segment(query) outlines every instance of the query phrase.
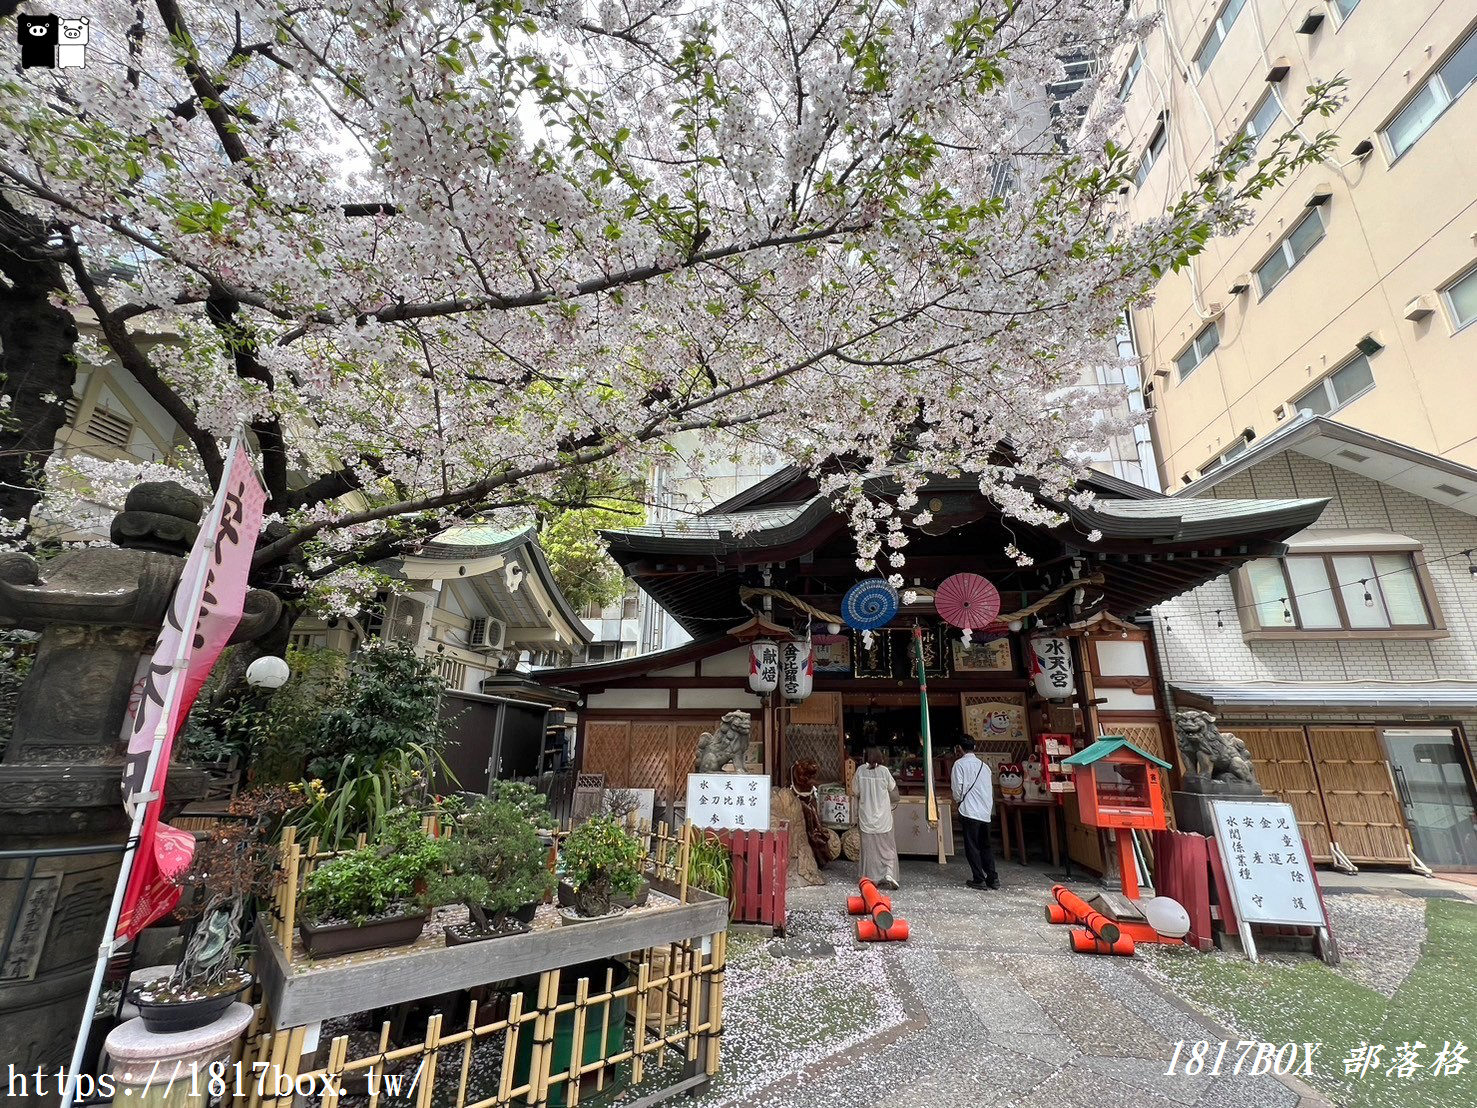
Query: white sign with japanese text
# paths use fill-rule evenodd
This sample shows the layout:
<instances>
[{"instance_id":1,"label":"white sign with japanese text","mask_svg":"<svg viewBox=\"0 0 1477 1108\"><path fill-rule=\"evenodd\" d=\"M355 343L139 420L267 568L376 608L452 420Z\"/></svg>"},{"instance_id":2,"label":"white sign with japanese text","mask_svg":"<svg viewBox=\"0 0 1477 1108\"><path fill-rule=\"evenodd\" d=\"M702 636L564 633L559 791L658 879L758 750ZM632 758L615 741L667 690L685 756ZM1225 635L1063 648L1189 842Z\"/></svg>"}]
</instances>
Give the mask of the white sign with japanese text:
<instances>
[{"instance_id":1,"label":"white sign with japanese text","mask_svg":"<svg viewBox=\"0 0 1477 1108\"><path fill-rule=\"evenodd\" d=\"M1217 799L1212 801L1217 839L1238 916L1242 922L1326 927L1326 920L1293 808L1285 803L1256 800Z\"/></svg>"},{"instance_id":2,"label":"white sign with japanese text","mask_svg":"<svg viewBox=\"0 0 1477 1108\"><path fill-rule=\"evenodd\" d=\"M687 777L686 818L699 829L770 830L770 778L764 774L691 773Z\"/></svg>"}]
</instances>

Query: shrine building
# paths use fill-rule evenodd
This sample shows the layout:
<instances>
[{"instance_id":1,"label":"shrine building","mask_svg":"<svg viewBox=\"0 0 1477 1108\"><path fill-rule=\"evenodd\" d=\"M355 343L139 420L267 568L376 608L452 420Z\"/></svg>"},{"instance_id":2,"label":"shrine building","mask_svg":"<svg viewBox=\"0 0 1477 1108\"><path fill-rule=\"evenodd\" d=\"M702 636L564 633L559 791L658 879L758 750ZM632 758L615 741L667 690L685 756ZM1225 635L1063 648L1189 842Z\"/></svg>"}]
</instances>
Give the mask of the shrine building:
<instances>
[{"instance_id":1,"label":"shrine building","mask_svg":"<svg viewBox=\"0 0 1477 1108\"><path fill-rule=\"evenodd\" d=\"M1117 735L1171 764L1162 785L1172 789L1180 773L1147 612L1154 606L1258 559L1285 554L1285 540L1319 519L1324 499L1200 499L1164 496L1095 472L1084 483L1097 497L1089 508L1054 503L1068 521L1053 529L1004 518L970 478L933 480L918 493L932 520L922 528L911 526L896 617L875 632L852 630L841 619L845 593L870 573L858 571L856 546L845 519L801 470L788 467L696 518L605 533L612 556L693 638L656 654L539 672L538 680L578 693L577 767L583 787L649 790L656 818L681 819L699 737L731 710L744 709L752 719L749 766L786 785L796 761L815 761L823 794L838 794L867 746L880 746L905 796L897 820L898 849L905 854L953 854L955 839L948 784L956 738L968 734L996 769L997 823L1034 857L1065 851L1073 863L1100 873L1114 868L1099 832L1080 821L1072 794L1053 792L1033 761L1045 736L1080 751L1102 735ZM751 689L751 645L809 640L814 677L798 699ZM941 618L932 591L960 572L980 575L998 591L1000 616L969 638ZM915 635L922 636L934 764L923 764ZM937 832L922 817L927 774L933 774L942 817ZM1004 553L1012 543L1031 560L1023 567Z\"/></svg>"}]
</instances>

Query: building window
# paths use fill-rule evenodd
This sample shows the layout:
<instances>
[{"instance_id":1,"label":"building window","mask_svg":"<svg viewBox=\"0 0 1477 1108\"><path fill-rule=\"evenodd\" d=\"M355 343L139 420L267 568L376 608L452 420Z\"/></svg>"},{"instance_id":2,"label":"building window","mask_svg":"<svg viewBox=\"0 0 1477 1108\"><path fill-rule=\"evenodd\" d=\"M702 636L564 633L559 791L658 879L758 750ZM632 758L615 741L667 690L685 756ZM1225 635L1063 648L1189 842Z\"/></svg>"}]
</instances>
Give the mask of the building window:
<instances>
[{"instance_id":1,"label":"building window","mask_svg":"<svg viewBox=\"0 0 1477 1108\"><path fill-rule=\"evenodd\" d=\"M1271 254L1255 271L1261 294L1264 298L1307 254L1324 237L1324 225L1319 208L1312 208L1299 220Z\"/></svg>"},{"instance_id":2,"label":"building window","mask_svg":"<svg viewBox=\"0 0 1477 1108\"><path fill-rule=\"evenodd\" d=\"M1367 355L1359 354L1295 399L1294 404L1298 410L1308 409L1318 415L1327 415L1349 403L1374 387L1375 383Z\"/></svg>"},{"instance_id":3,"label":"building window","mask_svg":"<svg viewBox=\"0 0 1477 1108\"><path fill-rule=\"evenodd\" d=\"M1276 125L1280 110L1278 99L1269 91L1263 98L1246 123L1245 132L1251 139L1251 150L1255 150L1266 133Z\"/></svg>"},{"instance_id":4,"label":"building window","mask_svg":"<svg viewBox=\"0 0 1477 1108\"><path fill-rule=\"evenodd\" d=\"M1378 631L1433 630L1434 624L1423 581L1412 552L1393 552L1292 555L1249 562L1243 571L1255 629L1266 631Z\"/></svg>"},{"instance_id":5,"label":"building window","mask_svg":"<svg viewBox=\"0 0 1477 1108\"><path fill-rule=\"evenodd\" d=\"M1137 77L1143 65L1142 47L1135 47L1127 68L1120 82L1118 93L1120 100L1126 100Z\"/></svg>"},{"instance_id":6,"label":"building window","mask_svg":"<svg viewBox=\"0 0 1477 1108\"><path fill-rule=\"evenodd\" d=\"M1331 0L1332 6L1338 14L1341 23L1349 17L1356 10L1359 5L1360 0Z\"/></svg>"},{"instance_id":7,"label":"building window","mask_svg":"<svg viewBox=\"0 0 1477 1108\"><path fill-rule=\"evenodd\" d=\"M1417 92L1382 131L1392 159L1397 159L1413 145L1472 83L1477 76L1477 31L1468 36L1422 84Z\"/></svg>"},{"instance_id":8,"label":"building window","mask_svg":"<svg viewBox=\"0 0 1477 1108\"><path fill-rule=\"evenodd\" d=\"M1166 142L1166 123L1162 120L1158 125L1146 148L1138 166L1135 176L1135 184L1141 187L1155 164L1163 152Z\"/></svg>"},{"instance_id":9,"label":"building window","mask_svg":"<svg viewBox=\"0 0 1477 1108\"><path fill-rule=\"evenodd\" d=\"M1213 458L1200 468L1199 472L1202 476L1222 466L1247 450L1248 446L1244 438L1238 438L1232 445Z\"/></svg>"},{"instance_id":10,"label":"building window","mask_svg":"<svg viewBox=\"0 0 1477 1108\"><path fill-rule=\"evenodd\" d=\"M1201 75L1205 74L1208 70L1237 17L1244 6L1246 0L1228 0L1213 22L1210 32L1196 56L1196 63Z\"/></svg>"},{"instance_id":11,"label":"building window","mask_svg":"<svg viewBox=\"0 0 1477 1108\"><path fill-rule=\"evenodd\" d=\"M1473 268L1440 291L1451 315L1455 329L1460 329L1477 319L1477 268Z\"/></svg>"},{"instance_id":12,"label":"building window","mask_svg":"<svg viewBox=\"0 0 1477 1108\"><path fill-rule=\"evenodd\" d=\"M1219 337L1217 324L1212 320L1195 337L1189 345L1175 360L1179 378L1182 382L1218 347Z\"/></svg>"}]
</instances>

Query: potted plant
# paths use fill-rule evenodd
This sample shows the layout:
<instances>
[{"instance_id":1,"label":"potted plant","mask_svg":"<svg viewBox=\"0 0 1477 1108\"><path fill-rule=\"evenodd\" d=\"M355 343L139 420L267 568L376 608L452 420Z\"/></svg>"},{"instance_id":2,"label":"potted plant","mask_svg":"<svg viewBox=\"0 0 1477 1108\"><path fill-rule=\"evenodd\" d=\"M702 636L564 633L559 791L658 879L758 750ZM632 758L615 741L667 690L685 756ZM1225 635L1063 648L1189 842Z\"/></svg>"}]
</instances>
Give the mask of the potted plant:
<instances>
[{"instance_id":1,"label":"potted plant","mask_svg":"<svg viewBox=\"0 0 1477 1108\"><path fill-rule=\"evenodd\" d=\"M172 974L134 987L129 994L148 1030L158 1033L172 1033L200 1028L216 1020L254 980L245 969L242 936L256 899L270 894L276 878L275 833L285 812L303 801L285 788L254 789L235 798L229 810L232 820L197 844L190 866L180 878L181 898L175 914L186 920L195 919L182 958Z\"/></svg>"},{"instance_id":2,"label":"potted plant","mask_svg":"<svg viewBox=\"0 0 1477 1108\"><path fill-rule=\"evenodd\" d=\"M528 931L539 901L549 892L552 882L538 834L523 808L511 800L488 798L479 799L454 825L451 836L442 844L446 872L430 881L430 902L441 904L460 902L468 908L468 923L445 929L445 944L450 946Z\"/></svg>"},{"instance_id":3,"label":"potted plant","mask_svg":"<svg viewBox=\"0 0 1477 1108\"><path fill-rule=\"evenodd\" d=\"M639 839L610 818L592 817L571 831L565 842L562 860L563 874L572 894L570 907L561 911L561 922L571 922L602 917L625 909L615 904L616 896L635 897L642 883L645 852Z\"/></svg>"},{"instance_id":4,"label":"potted plant","mask_svg":"<svg viewBox=\"0 0 1477 1108\"><path fill-rule=\"evenodd\" d=\"M429 913L419 899L430 878L442 870L443 843L423 830L419 813L410 809L398 809L388 814L374 842L320 865L309 876L304 889L299 932L309 956L318 958L411 943L419 937Z\"/></svg>"}]
</instances>

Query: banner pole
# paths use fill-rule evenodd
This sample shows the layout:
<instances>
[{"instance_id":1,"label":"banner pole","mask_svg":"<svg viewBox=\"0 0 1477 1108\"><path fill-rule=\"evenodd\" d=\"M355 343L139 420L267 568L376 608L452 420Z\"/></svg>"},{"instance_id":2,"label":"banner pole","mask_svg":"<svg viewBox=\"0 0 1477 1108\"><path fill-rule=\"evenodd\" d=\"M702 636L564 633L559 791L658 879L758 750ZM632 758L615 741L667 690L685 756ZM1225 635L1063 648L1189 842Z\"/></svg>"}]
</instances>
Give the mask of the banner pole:
<instances>
[{"instance_id":1,"label":"banner pole","mask_svg":"<svg viewBox=\"0 0 1477 1108\"><path fill-rule=\"evenodd\" d=\"M108 964L117 949L116 932L139 844L140 837L149 806L156 801L162 804L161 789L158 796L145 800L135 795L130 828L80 1024L59 1108L72 1108L94 1016ZM164 745L168 737L182 676L188 667L190 650L208 575L200 572L191 591L190 603L185 610L192 613L190 622L181 638L181 649L172 666L164 700L165 709L156 728L144 775L144 797L152 792ZM231 471L231 463L242 442L239 429L227 453L221 483L201 527L207 528L206 553L213 553L218 525L223 512L226 477Z\"/></svg>"}]
</instances>

